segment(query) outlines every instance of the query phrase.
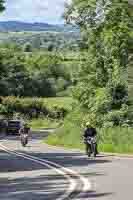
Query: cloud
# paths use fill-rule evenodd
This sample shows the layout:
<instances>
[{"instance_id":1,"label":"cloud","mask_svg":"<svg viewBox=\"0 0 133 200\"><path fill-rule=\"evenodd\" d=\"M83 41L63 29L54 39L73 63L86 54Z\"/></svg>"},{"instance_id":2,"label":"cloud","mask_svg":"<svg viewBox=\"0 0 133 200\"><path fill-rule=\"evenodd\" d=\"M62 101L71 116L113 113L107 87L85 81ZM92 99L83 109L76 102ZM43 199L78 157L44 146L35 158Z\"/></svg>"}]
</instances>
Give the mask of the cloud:
<instances>
[{"instance_id":1,"label":"cloud","mask_svg":"<svg viewBox=\"0 0 133 200\"><path fill-rule=\"evenodd\" d=\"M64 9L64 5L67 0L6 0L5 7L6 5L6 9L0 16L0 21L5 20L14 20L27 21L34 22L32 21L40 22L59 23L60 23L64 20L61 17L63 13Z\"/></svg>"}]
</instances>

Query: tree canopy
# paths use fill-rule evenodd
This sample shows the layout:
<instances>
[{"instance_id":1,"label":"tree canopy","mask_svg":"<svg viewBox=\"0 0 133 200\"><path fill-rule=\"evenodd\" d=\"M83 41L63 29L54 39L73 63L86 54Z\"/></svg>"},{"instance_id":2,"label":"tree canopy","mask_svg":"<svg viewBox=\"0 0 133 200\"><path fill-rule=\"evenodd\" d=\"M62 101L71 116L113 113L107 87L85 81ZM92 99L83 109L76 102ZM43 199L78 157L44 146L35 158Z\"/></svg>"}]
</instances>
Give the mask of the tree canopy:
<instances>
[{"instance_id":1,"label":"tree canopy","mask_svg":"<svg viewBox=\"0 0 133 200\"><path fill-rule=\"evenodd\" d=\"M4 2L5 4L5 0L0 0L0 11L3 11L5 9Z\"/></svg>"},{"instance_id":2,"label":"tree canopy","mask_svg":"<svg viewBox=\"0 0 133 200\"><path fill-rule=\"evenodd\" d=\"M65 14L66 21L70 23L75 23L79 25L82 33L86 34L88 49L88 57L85 62L82 63L77 86L75 90L74 94L81 104L88 109L91 117L92 112L95 123L103 124L105 119L113 112L115 113L120 111L123 107L127 109L128 103L128 94L127 73L127 69L129 66L129 44L133 27L133 16L131 8L132 6L125 0L111 0L107 1L101 0L88 0L90 1L82 0L73 0L71 5L67 7ZM112 115L109 120L113 120ZM113 123L115 124L117 120L114 120ZM124 115L123 118L126 116L123 110Z\"/></svg>"},{"instance_id":3,"label":"tree canopy","mask_svg":"<svg viewBox=\"0 0 133 200\"><path fill-rule=\"evenodd\" d=\"M29 52L15 51L11 48L12 49L2 49L1 47L0 56L0 96L12 96L10 95L19 96L24 96L22 97L28 96L49 97L58 95L58 93L65 92L66 89L70 86L72 86L71 73L71 69L64 65L62 59L56 52L52 53L46 52L37 52L33 53Z\"/></svg>"}]
</instances>

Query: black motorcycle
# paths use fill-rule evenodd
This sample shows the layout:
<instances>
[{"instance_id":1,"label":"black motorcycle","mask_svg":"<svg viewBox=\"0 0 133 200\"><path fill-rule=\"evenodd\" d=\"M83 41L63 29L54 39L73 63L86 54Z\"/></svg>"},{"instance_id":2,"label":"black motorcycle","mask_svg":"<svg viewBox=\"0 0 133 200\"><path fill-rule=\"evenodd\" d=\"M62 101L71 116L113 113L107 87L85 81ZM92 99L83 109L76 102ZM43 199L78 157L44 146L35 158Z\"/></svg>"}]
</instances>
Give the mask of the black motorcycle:
<instances>
[{"instance_id":1,"label":"black motorcycle","mask_svg":"<svg viewBox=\"0 0 133 200\"><path fill-rule=\"evenodd\" d=\"M28 134L24 133L26 134L22 134L21 137L21 143L24 148L28 143Z\"/></svg>"},{"instance_id":2,"label":"black motorcycle","mask_svg":"<svg viewBox=\"0 0 133 200\"><path fill-rule=\"evenodd\" d=\"M95 158L97 154L97 142L96 137L89 137L89 136L85 139L86 145L89 145L91 147L89 148L88 149L88 157L90 157L92 153Z\"/></svg>"}]
</instances>

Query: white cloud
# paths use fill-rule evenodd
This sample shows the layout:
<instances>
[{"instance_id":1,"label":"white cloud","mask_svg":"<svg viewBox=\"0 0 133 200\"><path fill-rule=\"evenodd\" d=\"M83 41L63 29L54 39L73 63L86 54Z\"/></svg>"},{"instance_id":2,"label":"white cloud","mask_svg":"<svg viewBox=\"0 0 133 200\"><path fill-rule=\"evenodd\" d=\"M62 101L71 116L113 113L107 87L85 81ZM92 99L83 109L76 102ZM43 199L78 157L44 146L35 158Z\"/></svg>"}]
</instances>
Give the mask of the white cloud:
<instances>
[{"instance_id":1,"label":"white cloud","mask_svg":"<svg viewBox=\"0 0 133 200\"><path fill-rule=\"evenodd\" d=\"M64 20L61 17L63 13L64 9L64 5L66 1L70 1L68 0L6 0L5 7L6 5L6 10L1 14L0 18L1 22L3 20L14 20L27 21L34 22L32 21L40 22L59 23L60 23Z\"/></svg>"}]
</instances>

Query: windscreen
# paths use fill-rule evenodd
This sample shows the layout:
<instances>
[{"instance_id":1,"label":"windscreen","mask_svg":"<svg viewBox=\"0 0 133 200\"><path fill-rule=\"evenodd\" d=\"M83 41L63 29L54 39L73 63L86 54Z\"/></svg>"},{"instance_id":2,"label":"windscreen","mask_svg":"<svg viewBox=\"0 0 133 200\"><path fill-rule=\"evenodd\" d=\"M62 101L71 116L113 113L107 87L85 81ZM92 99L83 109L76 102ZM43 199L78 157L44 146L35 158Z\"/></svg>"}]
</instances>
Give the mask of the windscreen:
<instances>
[{"instance_id":1,"label":"windscreen","mask_svg":"<svg viewBox=\"0 0 133 200\"><path fill-rule=\"evenodd\" d=\"M8 123L8 126L13 127L11 126L15 127L13 126L17 127L20 127L20 122L18 121L12 121Z\"/></svg>"}]
</instances>

